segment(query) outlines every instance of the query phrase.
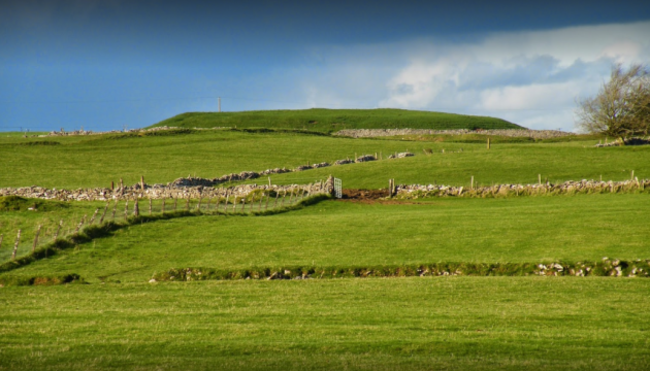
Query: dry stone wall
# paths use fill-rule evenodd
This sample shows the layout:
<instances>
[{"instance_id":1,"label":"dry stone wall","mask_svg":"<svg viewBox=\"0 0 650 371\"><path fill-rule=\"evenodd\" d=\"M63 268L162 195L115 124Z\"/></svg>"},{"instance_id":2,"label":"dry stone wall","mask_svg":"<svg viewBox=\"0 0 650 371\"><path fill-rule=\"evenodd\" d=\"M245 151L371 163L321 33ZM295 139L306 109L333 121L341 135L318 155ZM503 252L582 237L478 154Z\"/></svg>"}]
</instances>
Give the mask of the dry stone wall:
<instances>
[{"instance_id":1,"label":"dry stone wall","mask_svg":"<svg viewBox=\"0 0 650 371\"><path fill-rule=\"evenodd\" d=\"M640 191L650 191L650 179L635 180L621 181L599 181L591 180L571 181L555 184L550 183L526 184L501 184L479 187L458 187L432 184L424 185L396 185L395 197L402 199L415 199L423 197L468 197L483 198L532 195L552 195L586 193L620 193Z\"/></svg>"},{"instance_id":2,"label":"dry stone wall","mask_svg":"<svg viewBox=\"0 0 650 371\"><path fill-rule=\"evenodd\" d=\"M467 129L449 130L413 129L344 129L333 134L333 135L357 138L382 137L408 135L459 135L470 134L491 135L511 137L527 137L539 139L547 139L575 135L573 133L551 130L508 129L482 130L471 130Z\"/></svg>"}]
</instances>

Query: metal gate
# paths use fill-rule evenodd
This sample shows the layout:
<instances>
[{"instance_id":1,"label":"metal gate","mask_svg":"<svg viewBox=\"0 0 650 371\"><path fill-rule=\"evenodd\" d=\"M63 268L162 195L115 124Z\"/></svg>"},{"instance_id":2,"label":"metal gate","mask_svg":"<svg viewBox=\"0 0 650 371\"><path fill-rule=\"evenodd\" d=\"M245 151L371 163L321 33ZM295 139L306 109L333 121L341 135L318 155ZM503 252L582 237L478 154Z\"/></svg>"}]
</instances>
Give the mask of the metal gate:
<instances>
[{"instance_id":1,"label":"metal gate","mask_svg":"<svg viewBox=\"0 0 650 371\"><path fill-rule=\"evenodd\" d=\"M337 178L334 178L334 185L335 197L339 199L343 198L342 197L342 183L341 179Z\"/></svg>"}]
</instances>

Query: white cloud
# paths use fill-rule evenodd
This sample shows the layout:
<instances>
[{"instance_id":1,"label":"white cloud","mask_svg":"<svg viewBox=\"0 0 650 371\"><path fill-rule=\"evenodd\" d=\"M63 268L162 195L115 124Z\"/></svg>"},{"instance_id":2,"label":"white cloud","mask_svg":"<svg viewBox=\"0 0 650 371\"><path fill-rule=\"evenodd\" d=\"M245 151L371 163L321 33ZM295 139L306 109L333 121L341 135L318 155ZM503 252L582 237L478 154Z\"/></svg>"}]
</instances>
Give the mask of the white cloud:
<instances>
[{"instance_id":1,"label":"white cloud","mask_svg":"<svg viewBox=\"0 0 650 371\"><path fill-rule=\"evenodd\" d=\"M433 110L501 117L535 129L554 128L573 129L573 110L576 98L595 94L602 82L607 81L612 63L650 63L650 22L629 23L574 27L552 30L490 34L471 42L451 44L442 40L419 40L395 44L328 48L319 51L324 72L334 67L336 78L325 79L316 84L311 76L304 76L303 81L313 96L333 97L344 88L347 101L376 99L376 106ZM373 90L368 92L367 86L373 86Z\"/></svg>"}]
</instances>

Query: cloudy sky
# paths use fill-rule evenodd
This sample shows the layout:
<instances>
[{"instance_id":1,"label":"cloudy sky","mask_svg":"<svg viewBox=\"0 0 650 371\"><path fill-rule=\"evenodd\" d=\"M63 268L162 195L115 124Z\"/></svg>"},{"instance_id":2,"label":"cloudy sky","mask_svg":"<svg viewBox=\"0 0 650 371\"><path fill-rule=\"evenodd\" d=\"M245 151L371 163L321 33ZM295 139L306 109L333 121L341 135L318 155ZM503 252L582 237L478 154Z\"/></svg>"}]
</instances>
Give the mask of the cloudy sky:
<instances>
[{"instance_id":1,"label":"cloudy sky","mask_svg":"<svg viewBox=\"0 0 650 371\"><path fill-rule=\"evenodd\" d=\"M650 63L650 2L624 0L616 2L593 0L587 7L576 1L512 2L456 1L417 3L377 0L371 2L327 1L262 2L258 1L216 2L211 5L197 1L99 0L0 0L0 131L78 129L103 130L142 127L186 111L216 111L218 97L222 97L223 111L321 107L330 108L370 108L387 107L451 112L500 117L530 128L573 130L575 99L593 95L608 77L612 64Z\"/></svg>"}]
</instances>

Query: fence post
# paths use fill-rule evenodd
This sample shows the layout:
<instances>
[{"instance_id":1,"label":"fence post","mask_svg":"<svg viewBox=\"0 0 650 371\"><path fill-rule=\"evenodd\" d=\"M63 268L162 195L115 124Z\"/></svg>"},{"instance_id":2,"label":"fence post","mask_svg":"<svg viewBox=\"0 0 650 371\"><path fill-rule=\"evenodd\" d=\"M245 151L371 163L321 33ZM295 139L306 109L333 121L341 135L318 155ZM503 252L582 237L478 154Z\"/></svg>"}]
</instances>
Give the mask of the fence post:
<instances>
[{"instance_id":1,"label":"fence post","mask_svg":"<svg viewBox=\"0 0 650 371\"><path fill-rule=\"evenodd\" d=\"M242 206L240 211L243 213L244 211L245 204L245 200L246 200L244 196L242 199Z\"/></svg>"},{"instance_id":2,"label":"fence post","mask_svg":"<svg viewBox=\"0 0 650 371\"><path fill-rule=\"evenodd\" d=\"M268 182L270 188L272 185L271 179L269 175L268 178Z\"/></svg>"},{"instance_id":3,"label":"fence post","mask_svg":"<svg viewBox=\"0 0 650 371\"><path fill-rule=\"evenodd\" d=\"M112 220L115 221L116 210L118 205L119 201L117 198L115 201L114 207L112 211Z\"/></svg>"},{"instance_id":4,"label":"fence post","mask_svg":"<svg viewBox=\"0 0 650 371\"><path fill-rule=\"evenodd\" d=\"M124 193L124 189L123 180L124 179L120 178L120 195L123 195Z\"/></svg>"},{"instance_id":5,"label":"fence post","mask_svg":"<svg viewBox=\"0 0 650 371\"><path fill-rule=\"evenodd\" d=\"M92 225L94 222L99 211L99 208L97 208L94 213L91 219L89 224Z\"/></svg>"},{"instance_id":6,"label":"fence post","mask_svg":"<svg viewBox=\"0 0 650 371\"><path fill-rule=\"evenodd\" d=\"M42 225L39 224L38 227L35 237L32 249L32 253L34 252L37 246L38 242L38 240Z\"/></svg>"},{"instance_id":7,"label":"fence post","mask_svg":"<svg viewBox=\"0 0 650 371\"><path fill-rule=\"evenodd\" d=\"M200 211L202 200L202 193L201 195L200 193L198 202L197 206L197 210Z\"/></svg>"},{"instance_id":8,"label":"fence post","mask_svg":"<svg viewBox=\"0 0 650 371\"><path fill-rule=\"evenodd\" d=\"M139 202L137 196L134 201L134 210L133 215L136 217L140 216L139 215Z\"/></svg>"},{"instance_id":9,"label":"fence post","mask_svg":"<svg viewBox=\"0 0 650 371\"><path fill-rule=\"evenodd\" d=\"M262 207L262 205L264 198L264 192L262 192L259 205L258 208L258 212L260 212Z\"/></svg>"},{"instance_id":10,"label":"fence post","mask_svg":"<svg viewBox=\"0 0 650 371\"><path fill-rule=\"evenodd\" d=\"M224 213L227 214L228 204L229 199L230 195L230 193L227 189L226 191L226 196L224 208Z\"/></svg>"},{"instance_id":11,"label":"fence post","mask_svg":"<svg viewBox=\"0 0 650 371\"><path fill-rule=\"evenodd\" d=\"M471 176L471 180L470 189L473 190L474 188L474 176Z\"/></svg>"},{"instance_id":12,"label":"fence post","mask_svg":"<svg viewBox=\"0 0 650 371\"><path fill-rule=\"evenodd\" d=\"M128 201L129 201L127 197L125 204L124 215L124 220L126 221L128 217Z\"/></svg>"},{"instance_id":13,"label":"fence post","mask_svg":"<svg viewBox=\"0 0 650 371\"><path fill-rule=\"evenodd\" d=\"M141 176L140 184L141 188L142 191L144 192L145 187L144 176Z\"/></svg>"},{"instance_id":14,"label":"fence post","mask_svg":"<svg viewBox=\"0 0 650 371\"><path fill-rule=\"evenodd\" d=\"M235 194L234 198L232 210L233 213L236 213L237 200L237 196Z\"/></svg>"},{"instance_id":15,"label":"fence post","mask_svg":"<svg viewBox=\"0 0 650 371\"><path fill-rule=\"evenodd\" d=\"M634 170L631 171L631 176L630 180L634 180Z\"/></svg>"},{"instance_id":16,"label":"fence post","mask_svg":"<svg viewBox=\"0 0 650 371\"><path fill-rule=\"evenodd\" d=\"M487 148L489 151L490 147L490 139L488 136L487 141Z\"/></svg>"},{"instance_id":17,"label":"fence post","mask_svg":"<svg viewBox=\"0 0 650 371\"><path fill-rule=\"evenodd\" d=\"M82 218L77 226L77 229L76 227L74 234L78 233L82 226L84 222L85 216L83 217Z\"/></svg>"},{"instance_id":18,"label":"fence post","mask_svg":"<svg viewBox=\"0 0 650 371\"><path fill-rule=\"evenodd\" d=\"M173 197L174 201L174 211L177 211L177 197Z\"/></svg>"},{"instance_id":19,"label":"fence post","mask_svg":"<svg viewBox=\"0 0 650 371\"><path fill-rule=\"evenodd\" d=\"M63 224L63 220L61 219L59 224L57 228L57 230L54 236L54 240L55 242L58 238L58 236Z\"/></svg>"},{"instance_id":20,"label":"fence post","mask_svg":"<svg viewBox=\"0 0 650 371\"><path fill-rule=\"evenodd\" d=\"M185 207L186 211L189 211L189 206L190 198L189 193L186 200L186 204Z\"/></svg>"},{"instance_id":21,"label":"fence post","mask_svg":"<svg viewBox=\"0 0 650 371\"><path fill-rule=\"evenodd\" d=\"M270 197L270 190L269 193L266 198L265 209L266 212L268 210L268 206Z\"/></svg>"},{"instance_id":22,"label":"fence post","mask_svg":"<svg viewBox=\"0 0 650 371\"><path fill-rule=\"evenodd\" d=\"M153 198L149 197L149 214L151 217L152 213L152 199Z\"/></svg>"},{"instance_id":23,"label":"fence post","mask_svg":"<svg viewBox=\"0 0 650 371\"><path fill-rule=\"evenodd\" d=\"M106 205L100 218L99 224L101 225L103 223L107 210L109 206L110 200Z\"/></svg>"},{"instance_id":24,"label":"fence post","mask_svg":"<svg viewBox=\"0 0 650 371\"><path fill-rule=\"evenodd\" d=\"M292 186L290 195L289 206L291 206L292 205L294 192L294 186L293 188Z\"/></svg>"},{"instance_id":25,"label":"fence post","mask_svg":"<svg viewBox=\"0 0 650 371\"><path fill-rule=\"evenodd\" d=\"M215 210L218 214L219 211L220 197L219 193L218 192L216 196Z\"/></svg>"},{"instance_id":26,"label":"fence post","mask_svg":"<svg viewBox=\"0 0 650 371\"><path fill-rule=\"evenodd\" d=\"M277 191L276 192L275 200L273 205L273 209L275 209L277 205L277 201L279 196L280 191L279 190Z\"/></svg>"},{"instance_id":27,"label":"fence post","mask_svg":"<svg viewBox=\"0 0 650 371\"><path fill-rule=\"evenodd\" d=\"M16 255L18 247L20 241L21 233L21 229L19 229L17 235L17 236L14 247L12 255L12 260L15 260Z\"/></svg>"}]
</instances>

